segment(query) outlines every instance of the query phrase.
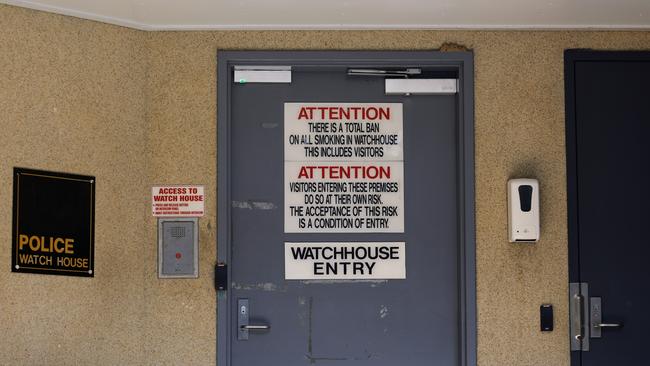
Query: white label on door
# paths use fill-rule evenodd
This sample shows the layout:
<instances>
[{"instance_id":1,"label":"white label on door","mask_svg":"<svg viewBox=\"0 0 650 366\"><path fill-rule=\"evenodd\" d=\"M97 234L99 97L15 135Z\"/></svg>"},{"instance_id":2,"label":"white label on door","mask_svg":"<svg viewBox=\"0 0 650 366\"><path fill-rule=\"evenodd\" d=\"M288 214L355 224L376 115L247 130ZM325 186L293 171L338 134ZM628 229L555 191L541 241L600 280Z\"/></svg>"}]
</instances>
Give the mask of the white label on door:
<instances>
[{"instance_id":1,"label":"white label on door","mask_svg":"<svg viewBox=\"0 0 650 366\"><path fill-rule=\"evenodd\" d=\"M285 280L352 279L358 280L365 279L406 279L405 252L405 242L351 242L293 243L285 242Z\"/></svg>"},{"instance_id":2,"label":"white label on door","mask_svg":"<svg viewBox=\"0 0 650 366\"><path fill-rule=\"evenodd\" d=\"M284 103L284 143L285 161L403 161L403 116L401 103Z\"/></svg>"},{"instance_id":3,"label":"white label on door","mask_svg":"<svg viewBox=\"0 0 650 366\"><path fill-rule=\"evenodd\" d=\"M403 133L403 109L401 103L285 103L284 127L285 171L285 233L297 233L404 232Z\"/></svg>"},{"instance_id":4,"label":"white label on door","mask_svg":"<svg viewBox=\"0 0 650 366\"><path fill-rule=\"evenodd\" d=\"M285 162L285 233L314 233L321 232L338 233L361 232L386 232L399 233L404 231L403 162L367 163L329 163L315 164L307 162Z\"/></svg>"}]
</instances>

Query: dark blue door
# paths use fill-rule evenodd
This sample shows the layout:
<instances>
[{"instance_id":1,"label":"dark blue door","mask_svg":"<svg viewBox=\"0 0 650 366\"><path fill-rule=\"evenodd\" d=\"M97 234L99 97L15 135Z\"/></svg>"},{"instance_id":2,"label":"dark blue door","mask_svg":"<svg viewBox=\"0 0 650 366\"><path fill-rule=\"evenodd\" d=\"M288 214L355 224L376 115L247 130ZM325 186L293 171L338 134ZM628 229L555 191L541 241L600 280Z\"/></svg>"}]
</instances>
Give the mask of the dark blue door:
<instances>
[{"instance_id":1,"label":"dark blue door","mask_svg":"<svg viewBox=\"0 0 650 366\"><path fill-rule=\"evenodd\" d=\"M572 352L573 364L587 366L638 366L650 364L647 348L650 326L650 313L647 308L650 297L650 240L648 233L650 218L650 101L650 53L568 51L566 55L567 97L567 147L569 191L570 281L587 284L588 293L583 293L585 304L583 314L583 343L588 343L588 350Z\"/></svg>"}]
</instances>

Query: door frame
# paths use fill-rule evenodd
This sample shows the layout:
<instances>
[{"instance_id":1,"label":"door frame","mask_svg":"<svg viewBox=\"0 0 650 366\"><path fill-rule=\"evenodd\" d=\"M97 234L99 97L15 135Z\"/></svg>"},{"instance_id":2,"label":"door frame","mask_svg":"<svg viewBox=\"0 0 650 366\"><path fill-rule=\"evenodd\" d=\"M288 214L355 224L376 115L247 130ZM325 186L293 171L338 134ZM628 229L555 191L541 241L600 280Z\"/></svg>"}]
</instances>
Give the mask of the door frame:
<instances>
[{"instance_id":1,"label":"door frame","mask_svg":"<svg viewBox=\"0 0 650 366\"><path fill-rule=\"evenodd\" d=\"M459 225L458 230L460 242L459 255L459 304L460 358L462 366L474 366L477 362L476 273L474 161L474 75L473 54L468 52L407 51L218 51L217 56L217 228L217 262L231 264L231 216L229 203L231 199L231 166L230 89L233 84L233 75L229 71L233 65L343 65L356 64L368 67L441 66L458 70L459 85L457 109L458 117L458 139ZM217 366L230 366L232 331L230 300L227 291L217 291ZM231 268L228 267L227 281L231 282Z\"/></svg>"},{"instance_id":2,"label":"door frame","mask_svg":"<svg viewBox=\"0 0 650 366\"><path fill-rule=\"evenodd\" d=\"M581 282L580 273L580 251L578 202L577 129L575 74L576 70L576 63L581 62L618 61L622 62L631 61L650 61L650 51L613 51L582 49L567 49L564 53L565 109L566 165L567 189L567 211L569 283ZM580 365L582 351L571 351L570 359L571 365Z\"/></svg>"}]
</instances>

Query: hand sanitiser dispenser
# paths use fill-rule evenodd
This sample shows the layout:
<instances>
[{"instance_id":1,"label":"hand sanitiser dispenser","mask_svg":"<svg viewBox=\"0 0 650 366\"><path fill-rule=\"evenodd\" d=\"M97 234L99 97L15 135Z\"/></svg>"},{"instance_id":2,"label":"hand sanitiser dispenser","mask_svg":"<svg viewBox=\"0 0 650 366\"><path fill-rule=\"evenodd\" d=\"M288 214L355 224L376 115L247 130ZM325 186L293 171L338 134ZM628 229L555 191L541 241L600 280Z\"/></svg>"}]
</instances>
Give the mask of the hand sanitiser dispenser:
<instances>
[{"instance_id":1,"label":"hand sanitiser dispenser","mask_svg":"<svg viewBox=\"0 0 650 366\"><path fill-rule=\"evenodd\" d=\"M509 242L534 242L538 241L540 231L539 226L539 182L535 179L512 179L508 181L508 220Z\"/></svg>"}]
</instances>

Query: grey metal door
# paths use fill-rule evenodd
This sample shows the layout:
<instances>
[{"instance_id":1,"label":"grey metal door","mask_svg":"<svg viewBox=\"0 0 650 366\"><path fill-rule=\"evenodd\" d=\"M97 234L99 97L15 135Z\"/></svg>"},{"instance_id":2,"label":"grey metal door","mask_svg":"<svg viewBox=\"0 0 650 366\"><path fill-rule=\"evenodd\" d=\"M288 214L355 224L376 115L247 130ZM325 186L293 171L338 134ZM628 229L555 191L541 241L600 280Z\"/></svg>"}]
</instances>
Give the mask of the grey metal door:
<instances>
[{"instance_id":1,"label":"grey metal door","mask_svg":"<svg viewBox=\"0 0 650 366\"><path fill-rule=\"evenodd\" d=\"M456 365L475 364L475 335L473 247L473 175L471 113L471 54L324 52L289 53L219 52L219 242L219 260L227 263L229 271L228 289L218 295L218 363L225 366L336 364L373 365ZM349 233L285 233L284 197L285 193L283 131L285 102L401 103L403 110L404 231L395 233L359 232ZM285 280L285 242L405 242L406 279L384 280ZM460 93L445 95L385 95L383 76L348 76L347 70L354 67L362 68L403 69L418 66L428 75L460 78ZM248 65L291 65L291 83L233 83L233 66ZM244 312L250 324L271 328L250 331L242 340L240 318Z\"/></svg>"}]
</instances>

